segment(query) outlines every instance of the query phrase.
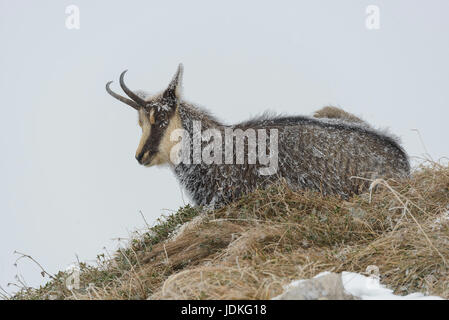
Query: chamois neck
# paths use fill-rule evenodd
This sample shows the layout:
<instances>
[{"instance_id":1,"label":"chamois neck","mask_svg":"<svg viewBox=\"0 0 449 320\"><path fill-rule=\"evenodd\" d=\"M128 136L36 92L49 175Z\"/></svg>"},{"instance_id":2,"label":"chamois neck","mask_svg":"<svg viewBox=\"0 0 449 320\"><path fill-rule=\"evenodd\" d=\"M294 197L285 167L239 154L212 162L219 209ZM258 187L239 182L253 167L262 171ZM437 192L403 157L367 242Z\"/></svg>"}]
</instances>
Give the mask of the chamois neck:
<instances>
[{"instance_id":1,"label":"chamois neck","mask_svg":"<svg viewBox=\"0 0 449 320\"><path fill-rule=\"evenodd\" d=\"M183 127L190 132L190 130L188 130L192 128L192 121L200 121L203 129L217 128L218 129L222 128L224 125L221 123L206 110L203 109L190 103L185 102L181 102L178 108L181 121Z\"/></svg>"}]
</instances>

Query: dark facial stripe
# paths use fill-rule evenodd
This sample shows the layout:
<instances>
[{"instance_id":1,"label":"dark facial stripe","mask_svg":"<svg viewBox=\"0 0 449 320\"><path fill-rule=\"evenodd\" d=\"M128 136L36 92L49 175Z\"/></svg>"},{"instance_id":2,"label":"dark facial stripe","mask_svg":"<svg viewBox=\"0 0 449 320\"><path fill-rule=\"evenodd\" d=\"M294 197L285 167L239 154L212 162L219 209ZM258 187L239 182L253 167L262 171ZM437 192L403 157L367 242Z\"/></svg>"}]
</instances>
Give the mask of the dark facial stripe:
<instances>
[{"instance_id":1,"label":"dark facial stripe","mask_svg":"<svg viewBox=\"0 0 449 320\"><path fill-rule=\"evenodd\" d=\"M149 138L146 140L141 152L142 155L149 151L148 160L150 160L158 153L160 144L168 125L162 127L157 123L151 125L151 129ZM174 112L171 112L171 114L168 120L168 124L173 118Z\"/></svg>"}]
</instances>

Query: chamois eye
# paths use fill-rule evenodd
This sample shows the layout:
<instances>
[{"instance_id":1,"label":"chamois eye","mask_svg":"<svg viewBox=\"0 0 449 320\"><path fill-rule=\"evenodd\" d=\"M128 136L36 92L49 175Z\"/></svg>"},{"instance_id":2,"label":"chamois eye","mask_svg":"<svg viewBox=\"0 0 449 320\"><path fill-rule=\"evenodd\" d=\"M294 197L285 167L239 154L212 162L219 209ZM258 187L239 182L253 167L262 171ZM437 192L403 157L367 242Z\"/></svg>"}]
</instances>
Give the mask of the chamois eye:
<instances>
[{"instance_id":1,"label":"chamois eye","mask_svg":"<svg viewBox=\"0 0 449 320\"><path fill-rule=\"evenodd\" d=\"M162 122L165 118L165 114L161 113L154 113L153 118L153 124L156 123L157 123L157 124Z\"/></svg>"}]
</instances>

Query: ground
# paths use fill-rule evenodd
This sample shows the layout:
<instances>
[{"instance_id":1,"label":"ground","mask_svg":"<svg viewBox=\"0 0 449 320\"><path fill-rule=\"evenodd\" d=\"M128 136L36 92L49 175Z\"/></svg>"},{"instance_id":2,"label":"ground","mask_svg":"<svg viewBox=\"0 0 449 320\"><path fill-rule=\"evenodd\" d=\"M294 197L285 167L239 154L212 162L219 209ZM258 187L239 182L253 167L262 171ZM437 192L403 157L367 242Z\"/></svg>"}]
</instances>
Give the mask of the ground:
<instances>
[{"instance_id":1,"label":"ground","mask_svg":"<svg viewBox=\"0 0 449 320\"><path fill-rule=\"evenodd\" d=\"M176 213L162 218L146 232L135 237L126 249L118 250L113 257L99 256L96 265L79 264L79 286L66 287L71 271L60 272L52 277L45 286L36 289L25 287L11 298L16 299L271 299L283 293L284 286L298 279L309 279L322 272L355 272L368 275L376 269L382 285L394 290L394 294L405 295L416 291L449 299L449 166L433 162L425 162L414 170L411 179L404 181L374 180L370 191L347 200L323 196L317 193L292 191L281 182L265 190L258 190L235 202L215 211L185 206Z\"/></svg>"}]
</instances>

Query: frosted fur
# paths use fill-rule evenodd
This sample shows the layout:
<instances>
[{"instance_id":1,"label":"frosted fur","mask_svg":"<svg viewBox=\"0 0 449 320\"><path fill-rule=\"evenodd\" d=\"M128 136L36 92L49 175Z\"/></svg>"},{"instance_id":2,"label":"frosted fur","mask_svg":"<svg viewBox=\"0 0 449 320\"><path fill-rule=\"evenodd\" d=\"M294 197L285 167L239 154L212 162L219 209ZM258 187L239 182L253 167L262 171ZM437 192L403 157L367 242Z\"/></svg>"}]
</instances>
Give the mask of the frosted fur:
<instances>
[{"instance_id":1,"label":"frosted fur","mask_svg":"<svg viewBox=\"0 0 449 320\"><path fill-rule=\"evenodd\" d=\"M181 184L189 193L194 202L199 205L219 205L233 200L258 187L264 187L282 178L293 188L305 190L310 189L326 195L335 194L345 198L366 190L369 184L364 180L351 177L373 178L382 177L402 178L409 175L409 164L407 156L394 137L370 128L365 122L358 123L337 119L277 116L268 114L231 126L223 125L202 110L188 103L180 102L179 111L183 128L192 134L192 120L202 121L202 129L215 128L223 132L225 128L257 129L262 128L266 129L275 128L279 130L279 168L277 174L270 176L261 176L258 172L259 164L249 165L245 156L245 164L241 165L211 164L181 164L171 167Z\"/></svg>"}]
</instances>

